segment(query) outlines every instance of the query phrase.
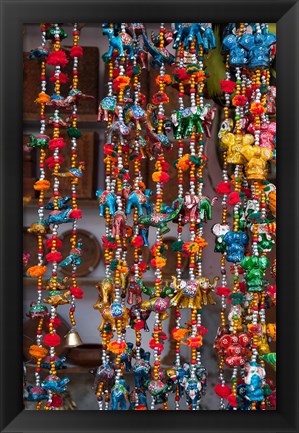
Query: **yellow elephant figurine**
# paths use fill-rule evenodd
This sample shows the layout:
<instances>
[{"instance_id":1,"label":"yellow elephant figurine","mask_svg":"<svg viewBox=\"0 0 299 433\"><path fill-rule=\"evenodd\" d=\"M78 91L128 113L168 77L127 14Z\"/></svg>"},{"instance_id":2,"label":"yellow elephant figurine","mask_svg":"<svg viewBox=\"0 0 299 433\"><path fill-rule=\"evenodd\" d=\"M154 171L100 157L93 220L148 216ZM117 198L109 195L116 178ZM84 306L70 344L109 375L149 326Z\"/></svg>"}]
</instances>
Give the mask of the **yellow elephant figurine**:
<instances>
[{"instance_id":1,"label":"yellow elephant figurine","mask_svg":"<svg viewBox=\"0 0 299 433\"><path fill-rule=\"evenodd\" d=\"M262 180L260 181L266 180L267 174L267 163L273 156L273 152L268 148L262 148L258 146L248 144L241 149L241 153L247 161L246 168L246 175L248 180Z\"/></svg>"},{"instance_id":2,"label":"yellow elephant figurine","mask_svg":"<svg viewBox=\"0 0 299 433\"><path fill-rule=\"evenodd\" d=\"M234 164L246 164L246 158L242 152L245 146L251 145L254 141L254 136L250 134L235 134L228 132L221 137L221 142L223 149L227 150L227 162Z\"/></svg>"}]
</instances>

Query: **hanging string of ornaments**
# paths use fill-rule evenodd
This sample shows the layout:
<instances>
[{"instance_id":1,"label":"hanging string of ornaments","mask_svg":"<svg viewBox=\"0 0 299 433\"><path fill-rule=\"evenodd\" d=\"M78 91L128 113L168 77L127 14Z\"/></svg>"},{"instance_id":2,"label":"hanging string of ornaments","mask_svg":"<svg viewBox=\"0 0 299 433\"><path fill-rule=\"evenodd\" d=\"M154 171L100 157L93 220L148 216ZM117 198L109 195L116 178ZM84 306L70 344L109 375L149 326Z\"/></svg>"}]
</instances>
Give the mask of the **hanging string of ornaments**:
<instances>
[{"instance_id":1,"label":"hanging string of ornaments","mask_svg":"<svg viewBox=\"0 0 299 433\"><path fill-rule=\"evenodd\" d=\"M268 180L268 169L275 164L276 154L275 87L270 84L270 66L275 57L275 37L264 23L231 23L224 27L221 49L224 61L225 80L220 80L222 106L208 102L208 84L213 73L204 64L219 46L211 23L161 23L158 33L149 37L144 23L103 23L102 34L109 39L109 51L101 56L107 70L107 95L99 102L98 121L105 123L104 147L105 188L96 192L100 217L104 219L105 229L101 235L104 254L105 276L97 283L98 298L92 307L100 313L99 336L102 346L101 365L95 370L94 389L99 410L202 410L208 383L209 365L203 365L202 353L209 335L202 312L209 305L220 308L219 326L214 344L218 362L218 382L214 388L221 410L264 410L275 405L276 387L266 375L266 364L276 369L276 353L271 352L269 342L276 339L276 324L266 322L266 310L276 305L276 262L271 253L275 242L276 194L275 185ZM41 24L41 44L29 56L41 63L41 92L35 102L40 104L40 134L31 137L30 146L38 150L40 175L34 187L38 194L38 219L28 230L37 235L38 250L37 265L27 269L28 276L37 278L37 299L30 307L29 317L39 317L36 341L30 348L30 354L36 360L35 386L28 389L28 400L35 401L38 409L53 410L62 406L68 378L59 379L56 373L66 359L56 357L55 348L60 343L57 305L70 304L69 314L71 329L67 337L69 347L80 344L75 318L76 300L82 298L83 292L77 285L76 270L81 262L81 252L84 248L77 236L77 221L83 216L76 199L78 183L83 174L84 162L78 161L77 149L80 132L77 126L77 103L86 96L78 88L78 62L84 53L79 42L78 24L73 25L73 46L69 50L61 48L61 41L67 36L59 24ZM206 196L205 171L213 169L207 158L207 146L213 145L213 127L217 110L222 121L216 142L222 161L222 180L217 186L213 197ZM205 277L205 250L210 224L215 240L213 278ZM167 244L164 237L174 227L177 236L168 253L177 257L170 283L165 274ZM59 227L67 222L73 224L69 256L63 258L60 252ZM149 100L141 91L149 70L156 70L156 90ZM175 341L175 352L172 366L164 366L161 358L168 342ZM69 78L61 70L71 60L73 65L70 89L67 96L61 96L60 88ZM174 148L177 158L171 162L176 172L175 181L169 177L170 166L168 154ZM170 203L166 202L165 187L169 183L178 196ZM59 276L59 267L72 267L71 281ZM154 186L151 190L143 177L146 167L154 167L150 175ZM58 188L65 177L70 193L62 198ZM62 149L71 155L71 167L65 168ZM173 328L169 333L165 322L171 315L175 318ZM146 247L151 255L149 265L142 257ZM148 288L149 274L152 269L154 274L153 286ZM182 356L183 345L188 347L188 363ZM45 134L46 124L53 125L52 136ZM131 373L135 383L130 388L126 377ZM68 139L61 138L61 129L65 127ZM213 215L217 206L220 210L218 222ZM47 82L46 65L53 69ZM45 190L52 196L45 205ZM183 258L188 260L187 270L183 271ZM54 83L52 96L45 92ZM49 370L47 377L41 377L44 368ZM170 116L166 116L170 103L173 108ZM45 164L51 171L46 180ZM49 330L42 336L44 322ZM43 300L42 290L48 290L47 295ZM68 109L71 115L63 117Z\"/></svg>"},{"instance_id":2,"label":"hanging string of ornaments","mask_svg":"<svg viewBox=\"0 0 299 433\"><path fill-rule=\"evenodd\" d=\"M83 343L75 330L76 324L75 316L76 300L83 298L83 292L77 285L76 268L81 264L81 242L77 238L77 222L83 215L77 204L76 188L83 173L84 162L77 162L77 140L81 135L77 125L77 103L81 97L88 97L78 90L78 61L84 50L78 45L79 35L77 24L73 26L73 46L67 53L61 46L61 41L68 36L58 24L41 24L41 45L31 51L29 58L41 63L41 90L35 102L41 106L40 115L40 134L31 136L28 146L37 149L40 155L39 164L40 176L34 185L34 189L39 192L38 207L38 220L27 230L37 236L38 248L38 264L27 269L28 276L37 279L38 302L32 302L29 313L30 318L39 317L37 332L37 344L30 347L29 353L36 361L35 386L29 386L27 399L37 403L36 409L52 410L61 408L63 404L63 394L70 379L66 377L61 379L57 375L57 370L64 368L65 357L59 358L56 354L56 349L61 343L61 338L58 332L61 321L57 314L57 306L71 304L69 313L71 328L65 340L66 347L73 347ZM59 236L60 224L72 223L72 236L69 254L64 258L59 250L63 246ZM73 64L71 87L66 97L61 94L61 85L69 82L69 77L62 70L71 60ZM72 267L71 283L67 277L59 277L59 269L69 265ZM62 154L71 154L71 167L62 168L65 158ZM69 191L69 195L61 196L59 192L60 180ZM52 126L52 131L46 136L45 131L47 124L49 131ZM41 382L41 371L48 373ZM47 331L43 336L43 325L45 321ZM46 191L50 198L44 203ZM47 291L43 300L42 297L43 289ZM52 94L45 93L48 87ZM71 117L64 111L71 111ZM66 127L66 134L60 130ZM45 210L49 211L46 218ZM48 175L46 180L46 166ZM44 246L49 252L44 251ZM50 111L46 113L48 106ZM48 75L50 83L47 82Z\"/></svg>"}]
</instances>

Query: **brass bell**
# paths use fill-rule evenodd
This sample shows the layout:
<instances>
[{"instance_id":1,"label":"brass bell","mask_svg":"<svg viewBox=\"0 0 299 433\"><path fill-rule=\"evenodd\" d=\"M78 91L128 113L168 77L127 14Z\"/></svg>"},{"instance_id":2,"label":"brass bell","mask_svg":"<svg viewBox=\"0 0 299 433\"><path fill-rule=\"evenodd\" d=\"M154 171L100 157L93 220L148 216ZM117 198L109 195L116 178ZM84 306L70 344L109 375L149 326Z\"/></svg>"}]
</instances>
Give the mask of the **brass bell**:
<instances>
[{"instance_id":1,"label":"brass bell","mask_svg":"<svg viewBox=\"0 0 299 433\"><path fill-rule=\"evenodd\" d=\"M66 342L65 347L68 348L76 347L82 345L83 343L80 336L79 335L75 330L71 329L67 334L65 337L66 338Z\"/></svg>"}]
</instances>

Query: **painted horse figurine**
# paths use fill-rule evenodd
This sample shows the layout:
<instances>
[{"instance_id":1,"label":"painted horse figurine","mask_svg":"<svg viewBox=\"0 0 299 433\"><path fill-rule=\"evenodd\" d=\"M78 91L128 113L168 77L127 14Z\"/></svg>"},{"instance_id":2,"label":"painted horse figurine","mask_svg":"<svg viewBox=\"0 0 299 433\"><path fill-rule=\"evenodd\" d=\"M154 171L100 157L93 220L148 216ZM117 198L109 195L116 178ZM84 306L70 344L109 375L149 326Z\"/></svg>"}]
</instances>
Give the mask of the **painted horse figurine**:
<instances>
[{"instance_id":1,"label":"painted horse figurine","mask_svg":"<svg viewBox=\"0 0 299 433\"><path fill-rule=\"evenodd\" d=\"M108 52L103 55L102 57L105 62L109 61L112 57L114 49L118 51L118 60L125 56L125 51L129 51L129 55L130 59L134 58L133 42L131 37L127 33L123 32L115 36L115 32L114 28L109 27L107 28L103 28L103 35L107 36L109 40L109 48Z\"/></svg>"}]
</instances>

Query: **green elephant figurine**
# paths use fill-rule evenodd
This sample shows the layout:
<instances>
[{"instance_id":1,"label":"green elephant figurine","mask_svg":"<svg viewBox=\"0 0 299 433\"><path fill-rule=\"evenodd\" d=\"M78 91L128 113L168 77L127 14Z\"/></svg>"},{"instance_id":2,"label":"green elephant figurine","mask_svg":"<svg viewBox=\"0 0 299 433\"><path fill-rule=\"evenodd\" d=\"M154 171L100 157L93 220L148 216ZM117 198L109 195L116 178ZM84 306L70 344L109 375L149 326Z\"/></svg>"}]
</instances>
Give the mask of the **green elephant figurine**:
<instances>
[{"instance_id":1,"label":"green elephant figurine","mask_svg":"<svg viewBox=\"0 0 299 433\"><path fill-rule=\"evenodd\" d=\"M195 129L197 133L203 134L204 132L202 123L204 119L210 108L210 104L206 104L203 109L198 106L192 107L188 107L182 110L177 110L172 112L171 119L173 124L174 132L175 139L190 137L191 134Z\"/></svg>"},{"instance_id":2,"label":"green elephant figurine","mask_svg":"<svg viewBox=\"0 0 299 433\"><path fill-rule=\"evenodd\" d=\"M261 292L265 290L264 272L270 264L268 257L245 256L240 263L240 265L243 269L247 271L245 278L246 283L248 292Z\"/></svg>"}]
</instances>

